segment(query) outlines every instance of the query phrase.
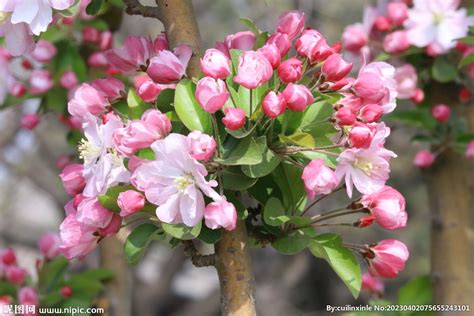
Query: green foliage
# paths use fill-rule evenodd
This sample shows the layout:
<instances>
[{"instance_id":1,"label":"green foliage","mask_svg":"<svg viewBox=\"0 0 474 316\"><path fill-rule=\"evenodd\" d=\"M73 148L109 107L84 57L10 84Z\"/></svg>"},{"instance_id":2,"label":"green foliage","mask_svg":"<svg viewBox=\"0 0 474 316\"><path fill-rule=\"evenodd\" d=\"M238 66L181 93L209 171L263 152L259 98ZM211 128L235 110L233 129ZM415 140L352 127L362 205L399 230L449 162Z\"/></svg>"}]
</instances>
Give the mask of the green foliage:
<instances>
[{"instance_id":1,"label":"green foliage","mask_svg":"<svg viewBox=\"0 0 474 316\"><path fill-rule=\"evenodd\" d=\"M140 260L144 254L148 246L152 240L159 240L163 239L163 230L156 226L152 224L146 223L139 226L134 229L127 238L124 247L124 253L128 263L132 265L136 265Z\"/></svg>"},{"instance_id":2,"label":"green foliage","mask_svg":"<svg viewBox=\"0 0 474 316\"><path fill-rule=\"evenodd\" d=\"M431 74L433 78L434 79L439 82L444 83L449 82L455 80L458 76L458 71L456 67L444 57L437 57L431 69Z\"/></svg>"},{"instance_id":3,"label":"green foliage","mask_svg":"<svg viewBox=\"0 0 474 316\"><path fill-rule=\"evenodd\" d=\"M130 89L128 92L127 98L127 102L132 119L140 119L141 115L148 109L148 105L137 95L134 89Z\"/></svg>"},{"instance_id":4,"label":"green foliage","mask_svg":"<svg viewBox=\"0 0 474 316\"><path fill-rule=\"evenodd\" d=\"M271 226L280 226L291 219L285 215L285 210L280 200L276 198L271 197L265 205L264 209L263 218L265 223Z\"/></svg>"},{"instance_id":5,"label":"green foliage","mask_svg":"<svg viewBox=\"0 0 474 316\"><path fill-rule=\"evenodd\" d=\"M272 247L282 254L289 255L293 255L298 253L302 251L307 247L315 233L313 228L301 228L303 229L298 229L282 237L277 239L272 243Z\"/></svg>"},{"instance_id":6,"label":"green foliage","mask_svg":"<svg viewBox=\"0 0 474 316\"><path fill-rule=\"evenodd\" d=\"M163 230L168 234L173 237L182 240L189 240L197 238L199 236L202 226L202 222L199 222L196 226L192 227L185 226L184 224L172 224L162 223Z\"/></svg>"},{"instance_id":7,"label":"green foliage","mask_svg":"<svg viewBox=\"0 0 474 316\"><path fill-rule=\"evenodd\" d=\"M222 179L220 183L224 189L228 190L241 191L249 188L255 185L258 179L256 178L251 178L242 173L242 170L237 166L233 166L225 169L222 173Z\"/></svg>"},{"instance_id":8,"label":"green foliage","mask_svg":"<svg viewBox=\"0 0 474 316\"><path fill-rule=\"evenodd\" d=\"M305 194L304 185L303 181L300 181L302 172L302 170L295 166L287 163L282 163L276 168L272 174L273 179L280 189L282 195L282 199L283 205L285 209L289 210L293 210L300 201L305 198Z\"/></svg>"},{"instance_id":9,"label":"green foliage","mask_svg":"<svg viewBox=\"0 0 474 316\"><path fill-rule=\"evenodd\" d=\"M213 230L205 226L202 226L198 239L208 244L214 244L221 240L223 235L223 233L222 229L219 229Z\"/></svg>"},{"instance_id":10,"label":"green foliage","mask_svg":"<svg viewBox=\"0 0 474 316\"><path fill-rule=\"evenodd\" d=\"M246 165L242 166L242 172L249 177L254 178L259 178L265 176L269 174L277 167L280 162L280 158L273 153L268 147L266 142L266 138L267 137L263 136L257 139L257 143L262 153L262 160L260 163L252 165Z\"/></svg>"},{"instance_id":11,"label":"green foliage","mask_svg":"<svg viewBox=\"0 0 474 316\"><path fill-rule=\"evenodd\" d=\"M130 185L127 185L123 186L117 186L109 188L105 194L101 195L98 196L98 199L101 205L105 208L112 212L118 213L121 211L117 203L117 199L119 194L122 192L129 190L134 190L134 187Z\"/></svg>"},{"instance_id":12,"label":"green foliage","mask_svg":"<svg viewBox=\"0 0 474 316\"><path fill-rule=\"evenodd\" d=\"M103 2L103 0L92 0L88 6L86 8L86 13L89 15L96 15L100 10L102 6Z\"/></svg>"},{"instance_id":13,"label":"green foliage","mask_svg":"<svg viewBox=\"0 0 474 316\"><path fill-rule=\"evenodd\" d=\"M395 121L410 125L415 127L422 128L428 130L434 130L437 125L436 121L431 115L427 109L422 109L419 108L407 111L403 111L399 110L392 113L386 116L386 121Z\"/></svg>"},{"instance_id":14,"label":"green foliage","mask_svg":"<svg viewBox=\"0 0 474 316\"><path fill-rule=\"evenodd\" d=\"M263 153L258 143L252 136L248 136L248 137L238 140L234 138L230 137L227 140L224 145L224 155L222 159L216 159L216 161L223 165L229 166L236 165L254 165L258 164L262 162L262 157Z\"/></svg>"},{"instance_id":15,"label":"green foliage","mask_svg":"<svg viewBox=\"0 0 474 316\"><path fill-rule=\"evenodd\" d=\"M471 54L464 56L459 63L458 68L461 68L473 63L474 63L474 53L471 53Z\"/></svg>"},{"instance_id":16,"label":"green foliage","mask_svg":"<svg viewBox=\"0 0 474 316\"><path fill-rule=\"evenodd\" d=\"M38 288L40 293L46 292L44 293L50 292L54 289L59 287L64 280L64 275L69 265L69 263L64 257L61 256L54 258L51 262L45 263L38 275Z\"/></svg>"}]
</instances>

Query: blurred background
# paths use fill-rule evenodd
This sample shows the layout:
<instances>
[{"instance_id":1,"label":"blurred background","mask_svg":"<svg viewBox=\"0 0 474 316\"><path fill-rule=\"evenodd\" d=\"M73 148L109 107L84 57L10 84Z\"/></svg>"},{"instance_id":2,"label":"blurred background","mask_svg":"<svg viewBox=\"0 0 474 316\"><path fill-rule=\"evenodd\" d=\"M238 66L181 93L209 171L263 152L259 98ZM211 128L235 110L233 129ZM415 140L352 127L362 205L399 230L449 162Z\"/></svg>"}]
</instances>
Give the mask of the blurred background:
<instances>
[{"instance_id":1,"label":"blurred background","mask_svg":"<svg viewBox=\"0 0 474 316\"><path fill-rule=\"evenodd\" d=\"M57 116L46 114L38 127L33 131L20 129L20 113L34 111L37 104L32 103L0 111L0 247L10 246L17 250L20 263L33 271L36 257L36 239L46 231L56 231L63 217L63 205L69 200L59 180L56 161L65 154L70 154L75 150L66 143L66 128L58 121ZM128 290L134 315L146 316L163 315L220 315L218 280L214 268L195 268L184 255L181 247L172 250L168 246L153 243L139 266L125 268L122 277L131 277L132 290ZM342 282L324 261L315 259L308 251L295 256L284 256L271 249L253 250L252 255L256 284L256 298L259 315L323 315L327 305L364 304L369 298L363 293L356 303ZM243 0L194 0L194 5L205 48L213 46L215 41L224 39L227 34L246 29L239 22L240 17L250 18L263 30L273 30L278 16L285 10L298 9L305 12L308 25L320 31L333 43L339 40L345 26L361 20L363 7L371 1L360 0L271 0L267 1ZM406 198L409 217L409 227L394 232L380 229L375 225L367 229L339 229L346 241L368 243L389 238L398 238L409 246L410 258L405 269L398 279L386 281L385 297L393 300L400 286L412 277L429 274L429 212L425 187L421 178L421 174L412 164L412 158L417 149L409 140L415 131L399 126L391 126L393 132L386 146L400 155L392 163L392 176L389 184L399 190ZM135 16L125 16L120 32L116 39L118 46L127 35L149 35L153 37L163 30L160 22ZM94 255L76 264L76 269L98 265L98 251ZM347 200L334 196L318 208L337 207ZM204 253L213 250L203 248Z\"/></svg>"}]
</instances>

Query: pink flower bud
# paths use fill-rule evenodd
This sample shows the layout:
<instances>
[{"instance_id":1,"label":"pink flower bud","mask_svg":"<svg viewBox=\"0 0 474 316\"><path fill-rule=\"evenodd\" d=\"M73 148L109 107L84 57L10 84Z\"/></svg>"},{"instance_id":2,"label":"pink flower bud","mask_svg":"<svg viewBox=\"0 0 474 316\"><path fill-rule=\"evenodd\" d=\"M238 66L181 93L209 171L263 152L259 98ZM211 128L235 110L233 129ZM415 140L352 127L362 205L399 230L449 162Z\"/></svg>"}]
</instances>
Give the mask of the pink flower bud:
<instances>
[{"instance_id":1,"label":"pink flower bud","mask_svg":"<svg viewBox=\"0 0 474 316\"><path fill-rule=\"evenodd\" d=\"M158 139L166 137L171 131L171 122L167 115L155 109L149 109L143 113L141 119L145 122L153 126L153 129L156 134L160 135Z\"/></svg>"},{"instance_id":2,"label":"pink flower bud","mask_svg":"<svg viewBox=\"0 0 474 316\"><path fill-rule=\"evenodd\" d=\"M320 62L325 60L336 51L333 48L328 45L326 39L322 38L323 39L319 40L317 44L312 48L310 58L309 56L310 61L312 64Z\"/></svg>"},{"instance_id":3,"label":"pink flower bud","mask_svg":"<svg viewBox=\"0 0 474 316\"><path fill-rule=\"evenodd\" d=\"M401 26L408 17L408 7L406 3L400 2L395 2L393 3L389 3L387 7L387 16L391 23L396 26Z\"/></svg>"},{"instance_id":4,"label":"pink flower bud","mask_svg":"<svg viewBox=\"0 0 474 316\"><path fill-rule=\"evenodd\" d=\"M147 71L148 76L157 83L164 84L169 84L178 82L185 74L187 66L192 54L192 49L186 45L181 45L176 48L174 54L170 51L164 50L158 52L156 57L153 57L150 61Z\"/></svg>"},{"instance_id":5,"label":"pink flower bud","mask_svg":"<svg viewBox=\"0 0 474 316\"><path fill-rule=\"evenodd\" d=\"M265 97L262 104L263 110L266 115L271 118L275 118L280 115L284 113L286 109L286 100L282 93L279 92L278 94L273 91L270 91Z\"/></svg>"},{"instance_id":6,"label":"pink flower bud","mask_svg":"<svg viewBox=\"0 0 474 316\"><path fill-rule=\"evenodd\" d=\"M210 159L214 154L217 146L216 142L213 137L206 134L204 134L199 131L192 131L187 137L191 140L190 147L190 153L193 158L197 160L202 160L206 161Z\"/></svg>"},{"instance_id":7,"label":"pink flower bud","mask_svg":"<svg viewBox=\"0 0 474 316\"><path fill-rule=\"evenodd\" d=\"M246 114L244 110L239 108L225 108L224 111L225 115L222 119L222 122L228 130L237 130L243 127L245 123L246 117L245 119Z\"/></svg>"},{"instance_id":8,"label":"pink flower bud","mask_svg":"<svg viewBox=\"0 0 474 316\"><path fill-rule=\"evenodd\" d=\"M18 292L18 300L20 304L25 306L29 305L33 305L36 306L39 304L39 300L37 292L37 290L31 287L22 287Z\"/></svg>"},{"instance_id":9,"label":"pink flower bud","mask_svg":"<svg viewBox=\"0 0 474 316\"><path fill-rule=\"evenodd\" d=\"M57 234L53 233L47 233L43 235L42 235L38 242L38 247L41 252L45 258L50 259L60 255L60 248L59 250L60 242L60 238Z\"/></svg>"},{"instance_id":10,"label":"pink flower bud","mask_svg":"<svg viewBox=\"0 0 474 316\"><path fill-rule=\"evenodd\" d=\"M15 82L10 86L9 91L11 95L16 97L19 98L23 97L27 91L27 90L24 84L17 82Z\"/></svg>"},{"instance_id":11,"label":"pink flower bud","mask_svg":"<svg viewBox=\"0 0 474 316\"><path fill-rule=\"evenodd\" d=\"M397 83L397 91L398 93L397 98L402 99L408 99L412 98L415 94L417 89L417 73L415 68L410 64L406 64L396 68L395 73L395 79Z\"/></svg>"},{"instance_id":12,"label":"pink flower bud","mask_svg":"<svg viewBox=\"0 0 474 316\"><path fill-rule=\"evenodd\" d=\"M368 37L366 33L362 24L358 23L359 24L348 25L345 29L342 35L342 39L345 49L352 52L359 52L368 42Z\"/></svg>"},{"instance_id":13,"label":"pink flower bud","mask_svg":"<svg viewBox=\"0 0 474 316\"><path fill-rule=\"evenodd\" d=\"M7 248L3 249L0 249L0 257L1 263L7 266L12 265L16 265L16 255L13 249L11 248Z\"/></svg>"},{"instance_id":14,"label":"pink flower bud","mask_svg":"<svg viewBox=\"0 0 474 316\"><path fill-rule=\"evenodd\" d=\"M108 31L105 31L100 33L100 37L98 42L100 50L104 51L112 48L113 40L113 36L112 32Z\"/></svg>"},{"instance_id":15,"label":"pink flower bud","mask_svg":"<svg viewBox=\"0 0 474 316\"><path fill-rule=\"evenodd\" d=\"M278 24L275 32L283 33L287 34L290 40L296 38L303 31L305 23L305 17L304 12L293 10L295 11L289 11L282 14L278 19Z\"/></svg>"},{"instance_id":16,"label":"pink flower bud","mask_svg":"<svg viewBox=\"0 0 474 316\"><path fill-rule=\"evenodd\" d=\"M384 16L380 16L378 17L377 17L374 23L375 28L379 31L381 32L385 32L390 30L392 26L388 18Z\"/></svg>"},{"instance_id":17,"label":"pink flower bud","mask_svg":"<svg viewBox=\"0 0 474 316\"><path fill-rule=\"evenodd\" d=\"M96 44L100 39L100 34L99 30L93 27L87 26L82 29L82 31L83 41L87 43Z\"/></svg>"},{"instance_id":18,"label":"pink flower bud","mask_svg":"<svg viewBox=\"0 0 474 316\"><path fill-rule=\"evenodd\" d=\"M61 180L66 191L69 195L73 196L82 192L86 184L85 179L83 175L83 165L79 164L70 164L65 167L60 175Z\"/></svg>"},{"instance_id":19,"label":"pink flower bud","mask_svg":"<svg viewBox=\"0 0 474 316\"><path fill-rule=\"evenodd\" d=\"M365 256L366 259L369 265L369 271L372 276L387 278L393 278L397 276L399 272L403 270L406 262L409 257L409 253L405 244L397 240L392 239L389 239L378 242L375 246L371 246L369 251Z\"/></svg>"},{"instance_id":20,"label":"pink flower bud","mask_svg":"<svg viewBox=\"0 0 474 316\"><path fill-rule=\"evenodd\" d=\"M294 57L292 57L281 63L278 68L278 73L279 77L283 83L286 83L295 82L301 79L302 75L302 72L303 68L302 63L298 58Z\"/></svg>"},{"instance_id":21,"label":"pink flower bud","mask_svg":"<svg viewBox=\"0 0 474 316\"><path fill-rule=\"evenodd\" d=\"M335 117L339 125L344 126L349 126L354 124L356 120L356 117L349 108L345 107L342 107L336 112Z\"/></svg>"},{"instance_id":22,"label":"pink flower bud","mask_svg":"<svg viewBox=\"0 0 474 316\"><path fill-rule=\"evenodd\" d=\"M236 49L244 51L247 51L252 50L254 45L255 45L256 39L255 35L253 32L249 31L243 31L241 32L236 32L238 33L228 35L225 39L225 46L226 44L228 50L232 49Z\"/></svg>"},{"instance_id":23,"label":"pink flower bud","mask_svg":"<svg viewBox=\"0 0 474 316\"><path fill-rule=\"evenodd\" d=\"M309 199L313 199L315 196L323 194L328 194L338 186L339 182L334 171L326 166L323 159L313 159L304 169L301 177L304 182L306 191Z\"/></svg>"},{"instance_id":24,"label":"pink flower bud","mask_svg":"<svg viewBox=\"0 0 474 316\"><path fill-rule=\"evenodd\" d=\"M56 47L51 42L44 40L39 40L36 44L36 45L31 55L33 59L41 63L46 63L52 60L55 55L56 55L57 51Z\"/></svg>"},{"instance_id":25,"label":"pink flower bud","mask_svg":"<svg viewBox=\"0 0 474 316\"><path fill-rule=\"evenodd\" d=\"M149 161L150 160L144 159L142 159L136 156L132 156L129 160L127 166L130 171L130 172L134 172L139 166Z\"/></svg>"},{"instance_id":26,"label":"pink flower bud","mask_svg":"<svg viewBox=\"0 0 474 316\"><path fill-rule=\"evenodd\" d=\"M60 79L60 85L64 88L69 90L75 88L78 84L78 80L75 73L72 71L67 71L65 72L64 72Z\"/></svg>"},{"instance_id":27,"label":"pink flower bud","mask_svg":"<svg viewBox=\"0 0 474 316\"><path fill-rule=\"evenodd\" d=\"M411 98L411 99L415 104L419 104L423 102L424 100L424 94L423 90L418 88L419 89L416 89L414 94Z\"/></svg>"},{"instance_id":28,"label":"pink flower bud","mask_svg":"<svg viewBox=\"0 0 474 316\"><path fill-rule=\"evenodd\" d=\"M359 114L359 118L364 122L367 123L371 123L376 122L381 118L384 113L383 108L380 106L376 104L370 104L363 106L360 110Z\"/></svg>"},{"instance_id":29,"label":"pink flower bud","mask_svg":"<svg viewBox=\"0 0 474 316\"><path fill-rule=\"evenodd\" d=\"M204 211L204 215L205 223L208 228L213 229L223 228L228 231L231 231L235 229L237 221L237 214L235 206L231 203L224 200L220 200L222 201L213 202L207 205Z\"/></svg>"},{"instance_id":30,"label":"pink flower bud","mask_svg":"<svg viewBox=\"0 0 474 316\"><path fill-rule=\"evenodd\" d=\"M375 216L375 220L380 226L390 230L392 230L405 227L407 223L407 214L405 210L405 199L398 191L388 186L384 186L381 190L368 195L364 195L360 201L365 208L369 209L371 213Z\"/></svg>"},{"instance_id":31,"label":"pink flower bud","mask_svg":"<svg viewBox=\"0 0 474 316\"><path fill-rule=\"evenodd\" d=\"M466 87L463 87L459 92L459 94L458 94L460 102L465 103L466 103L471 99L472 95L471 91Z\"/></svg>"},{"instance_id":32,"label":"pink flower bud","mask_svg":"<svg viewBox=\"0 0 474 316\"><path fill-rule=\"evenodd\" d=\"M349 134L349 140L352 147L359 148L369 148L370 144L371 144L375 131L374 129L367 125L366 124L356 123L352 128Z\"/></svg>"},{"instance_id":33,"label":"pink flower bud","mask_svg":"<svg viewBox=\"0 0 474 316\"><path fill-rule=\"evenodd\" d=\"M35 114L24 114L21 118L21 124L22 128L32 130L40 123L40 119L39 115Z\"/></svg>"},{"instance_id":34,"label":"pink flower bud","mask_svg":"<svg viewBox=\"0 0 474 316\"><path fill-rule=\"evenodd\" d=\"M407 50L410 46L410 43L406 31L396 31L387 35L384 40L383 45L384 50L389 53L393 54L397 54L402 53Z\"/></svg>"},{"instance_id":35,"label":"pink flower bud","mask_svg":"<svg viewBox=\"0 0 474 316\"><path fill-rule=\"evenodd\" d=\"M72 296L73 295L73 291L71 287L67 286L63 286L60 291L61 296L64 298L68 298Z\"/></svg>"},{"instance_id":36,"label":"pink flower bud","mask_svg":"<svg viewBox=\"0 0 474 316\"><path fill-rule=\"evenodd\" d=\"M155 51L168 50L169 50L169 45L166 34L165 32L161 32L156 38L153 43L153 48L154 46Z\"/></svg>"},{"instance_id":37,"label":"pink flower bud","mask_svg":"<svg viewBox=\"0 0 474 316\"><path fill-rule=\"evenodd\" d=\"M139 211L143 208L145 204L145 200L144 196L140 193L136 191L132 190L129 190L122 192L118 195L117 204L121 210L120 215L122 217L126 217L135 213Z\"/></svg>"},{"instance_id":38,"label":"pink flower bud","mask_svg":"<svg viewBox=\"0 0 474 316\"><path fill-rule=\"evenodd\" d=\"M240 57L237 74L234 78L235 82L249 89L254 89L260 86L272 78L273 70L272 66L264 55L258 52L252 51L247 51L242 53Z\"/></svg>"},{"instance_id":39,"label":"pink flower bud","mask_svg":"<svg viewBox=\"0 0 474 316\"><path fill-rule=\"evenodd\" d=\"M322 72L325 76L327 81L336 82L343 79L352 69L352 64L347 62L343 60L341 54L333 54L327 58L322 67Z\"/></svg>"},{"instance_id":40,"label":"pink flower bud","mask_svg":"<svg viewBox=\"0 0 474 316\"><path fill-rule=\"evenodd\" d=\"M123 82L115 78L111 77L106 78L93 80L89 84L98 91L102 93L109 102L111 102L122 98L125 93L125 86Z\"/></svg>"},{"instance_id":41,"label":"pink flower bud","mask_svg":"<svg viewBox=\"0 0 474 316\"><path fill-rule=\"evenodd\" d=\"M356 94L367 102L377 104L383 100L388 93L383 81L377 74L370 72L364 72L360 74L354 84L353 88Z\"/></svg>"},{"instance_id":42,"label":"pink flower bud","mask_svg":"<svg viewBox=\"0 0 474 316\"><path fill-rule=\"evenodd\" d=\"M146 66L147 62L151 57L154 52L153 45L149 39L145 37L135 36L129 36L122 47L109 50L104 53L109 65L123 73L129 73Z\"/></svg>"},{"instance_id":43,"label":"pink flower bud","mask_svg":"<svg viewBox=\"0 0 474 316\"><path fill-rule=\"evenodd\" d=\"M420 150L415 156L414 161L414 165L420 168L427 168L431 166L434 162L435 161L435 157L430 151L426 150Z\"/></svg>"},{"instance_id":44,"label":"pink flower bud","mask_svg":"<svg viewBox=\"0 0 474 316\"><path fill-rule=\"evenodd\" d=\"M212 48L206 51L203 57L200 61L200 67L205 76L208 76L217 79L224 79L231 74L230 63L230 59L223 53L216 49Z\"/></svg>"},{"instance_id":45,"label":"pink flower bud","mask_svg":"<svg viewBox=\"0 0 474 316\"><path fill-rule=\"evenodd\" d=\"M369 273L364 273L362 276L362 289L370 293L380 296L383 294L384 289L384 285L382 281L379 278L371 276Z\"/></svg>"},{"instance_id":46,"label":"pink flower bud","mask_svg":"<svg viewBox=\"0 0 474 316\"><path fill-rule=\"evenodd\" d=\"M60 249L63 255L70 260L74 258L84 258L88 254L93 251L97 244L98 238L95 236L96 228L85 225L76 219L76 214L68 214L60 226L60 230L61 244Z\"/></svg>"},{"instance_id":47,"label":"pink flower bud","mask_svg":"<svg viewBox=\"0 0 474 316\"><path fill-rule=\"evenodd\" d=\"M324 39L323 35L317 31L313 29L307 29L305 30L304 30L301 36L296 40L295 47L298 54L303 57L309 58L311 57L311 53L313 49L317 44L320 40Z\"/></svg>"},{"instance_id":48,"label":"pink flower bud","mask_svg":"<svg viewBox=\"0 0 474 316\"><path fill-rule=\"evenodd\" d=\"M35 70L31 73L29 81L30 87L30 93L34 95L42 94L46 92L52 88L54 83L50 72L47 70Z\"/></svg>"},{"instance_id":49,"label":"pink flower bud","mask_svg":"<svg viewBox=\"0 0 474 316\"><path fill-rule=\"evenodd\" d=\"M70 100L68 104L68 110L70 114L74 116L83 117L88 113L95 115L102 113L109 104L103 94L89 84L83 84L75 91L73 99Z\"/></svg>"},{"instance_id":50,"label":"pink flower bud","mask_svg":"<svg viewBox=\"0 0 474 316\"><path fill-rule=\"evenodd\" d=\"M96 68L103 68L107 66L108 66L108 62L103 52L93 52L89 57L87 61L88 66Z\"/></svg>"},{"instance_id":51,"label":"pink flower bud","mask_svg":"<svg viewBox=\"0 0 474 316\"><path fill-rule=\"evenodd\" d=\"M288 108L294 111L299 112L303 112L308 106L314 102L314 98L311 92L306 86L298 84L294 84L290 83L284 90L282 94L286 98Z\"/></svg>"},{"instance_id":52,"label":"pink flower bud","mask_svg":"<svg viewBox=\"0 0 474 316\"><path fill-rule=\"evenodd\" d=\"M470 141L467 145L465 152L465 157L470 159L474 159L474 141Z\"/></svg>"},{"instance_id":53,"label":"pink flower bud","mask_svg":"<svg viewBox=\"0 0 474 316\"><path fill-rule=\"evenodd\" d=\"M105 228L99 228L98 233L101 237L105 237L117 234L121 228L122 226L122 217L118 214L114 213L110 222Z\"/></svg>"},{"instance_id":54,"label":"pink flower bud","mask_svg":"<svg viewBox=\"0 0 474 316\"><path fill-rule=\"evenodd\" d=\"M450 107L444 104L438 104L440 105L435 105L432 109L432 116L440 123L444 123L448 121L451 115L451 111Z\"/></svg>"},{"instance_id":55,"label":"pink flower bud","mask_svg":"<svg viewBox=\"0 0 474 316\"><path fill-rule=\"evenodd\" d=\"M76 219L81 223L88 226L98 228L105 228L111 221L113 213L103 207L100 203L98 199L94 197L95 198L85 198L81 201L77 207Z\"/></svg>"},{"instance_id":56,"label":"pink flower bud","mask_svg":"<svg viewBox=\"0 0 474 316\"><path fill-rule=\"evenodd\" d=\"M211 77L203 77L198 83L196 87L195 96L199 104L205 111L210 113L214 113L222 108L226 102L229 96L227 89L223 80L219 79L215 79Z\"/></svg>"},{"instance_id":57,"label":"pink flower bud","mask_svg":"<svg viewBox=\"0 0 474 316\"><path fill-rule=\"evenodd\" d=\"M64 154L60 156L56 159L56 166L57 168L62 170L66 165L70 163L71 159L72 158L68 155Z\"/></svg>"},{"instance_id":58,"label":"pink flower bud","mask_svg":"<svg viewBox=\"0 0 474 316\"><path fill-rule=\"evenodd\" d=\"M151 80L145 80L137 89L137 93L143 101L148 102L154 102L160 93L161 89L159 85L155 83Z\"/></svg>"},{"instance_id":59,"label":"pink flower bud","mask_svg":"<svg viewBox=\"0 0 474 316\"><path fill-rule=\"evenodd\" d=\"M275 44L265 44L264 46L258 49L258 52L265 56L272 66L274 70L275 69L280 65L281 59L281 54L279 50Z\"/></svg>"},{"instance_id":60,"label":"pink flower bud","mask_svg":"<svg viewBox=\"0 0 474 316\"><path fill-rule=\"evenodd\" d=\"M5 268L5 275L7 280L12 283L17 285L21 285L24 281L28 274L28 272L24 269L20 267L11 265Z\"/></svg>"},{"instance_id":61,"label":"pink flower bud","mask_svg":"<svg viewBox=\"0 0 474 316\"><path fill-rule=\"evenodd\" d=\"M371 215L367 215L369 216L364 216L358 220L358 221L354 223L355 226L360 228L364 228L369 226L372 225L373 221L375 220L375 216Z\"/></svg>"},{"instance_id":62,"label":"pink flower bud","mask_svg":"<svg viewBox=\"0 0 474 316\"><path fill-rule=\"evenodd\" d=\"M267 40L266 44L273 44L277 47L280 52L280 56L284 56L287 54L291 47L291 42L287 34L283 33L274 33L274 34L270 36Z\"/></svg>"}]
</instances>

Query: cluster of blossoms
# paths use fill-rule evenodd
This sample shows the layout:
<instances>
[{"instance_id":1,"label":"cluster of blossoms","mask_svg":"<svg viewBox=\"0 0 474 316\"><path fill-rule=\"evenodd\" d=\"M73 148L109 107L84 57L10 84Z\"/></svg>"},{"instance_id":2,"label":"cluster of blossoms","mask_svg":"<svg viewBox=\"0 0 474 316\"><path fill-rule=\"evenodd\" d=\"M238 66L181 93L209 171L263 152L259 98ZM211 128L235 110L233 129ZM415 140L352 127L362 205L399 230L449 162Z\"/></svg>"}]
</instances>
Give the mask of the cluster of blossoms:
<instances>
[{"instance_id":1,"label":"cluster of blossoms","mask_svg":"<svg viewBox=\"0 0 474 316\"><path fill-rule=\"evenodd\" d=\"M459 8L459 1L455 0L440 1L430 0L408 0L404 1L393 0L389 1L379 1L377 7L369 7L365 9L363 22L347 26L343 34L343 47L354 56L364 55L364 59L390 59L391 63L396 65L395 74L397 98L401 100L409 100L418 105L414 112L412 122L419 123L422 119L429 122L430 136L423 134L425 139L438 139L439 143L432 143L437 150L433 152L426 150L418 152L413 163L420 168L426 168L432 165L440 152L449 147L445 144L456 142L456 138L465 140L467 138L460 135L453 135L452 129L458 124L450 106L446 104L430 104L430 98L425 98L425 94L430 94L434 88L432 86L433 81L445 83L451 81L466 82L458 88L459 102L466 103L471 99L471 92L467 85L469 78L474 78L474 64L469 64L464 78L458 72L456 65L452 65L450 60L469 56L474 50L465 40L469 33L469 27L474 25L474 17L470 16L465 8ZM458 148L464 148L466 157L472 159L474 155L474 140L462 143ZM421 72L431 66L431 76ZM448 60L447 55L456 56ZM454 136L455 140L448 139Z\"/></svg>"}]
</instances>

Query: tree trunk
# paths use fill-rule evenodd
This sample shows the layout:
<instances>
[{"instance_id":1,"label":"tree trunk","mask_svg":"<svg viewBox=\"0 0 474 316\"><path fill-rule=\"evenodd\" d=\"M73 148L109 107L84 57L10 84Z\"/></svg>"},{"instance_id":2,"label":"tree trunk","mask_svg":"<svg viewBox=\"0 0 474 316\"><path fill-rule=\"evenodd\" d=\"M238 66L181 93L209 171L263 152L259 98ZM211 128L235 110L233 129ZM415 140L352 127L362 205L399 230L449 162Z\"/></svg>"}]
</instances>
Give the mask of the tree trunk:
<instances>
[{"instance_id":1,"label":"tree trunk","mask_svg":"<svg viewBox=\"0 0 474 316\"><path fill-rule=\"evenodd\" d=\"M250 259L246 242L247 240L247 234L244 222L238 222L237 228L231 232L225 232L222 240L215 245L216 267L220 279L222 311L223 315L246 316L256 315L254 300L254 284ZM185 44L190 45L193 49L194 53L188 68L188 76L192 77L199 75L199 56L201 53L201 40L196 19L193 12L191 0L156 0L160 14L160 19L163 23L166 31L170 46L174 47L179 44Z\"/></svg>"},{"instance_id":2,"label":"tree trunk","mask_svg":"<svg viewBox=\"0 0 474 316\"><path fill-rule=\"evenodd\" d=\"M474 252L473 226L474 216L474 162L467 159L451 149L449 149L438 156L435 163L425 174L430 202L431 212L431 271L434 293L435 304L467 304L471 302L474 296ZM457 100L457 88L450 85L436 85L432 90L432 104L446 103L453 104L453 100ZM458 105L455 108L458 114L467 121L470 133L474 133L474 108L472 104L468 106ZM471 310L470 315L474 315L474 310ZM449 315L457 315L450 311Z\"/></svg>"}]
</instances>

